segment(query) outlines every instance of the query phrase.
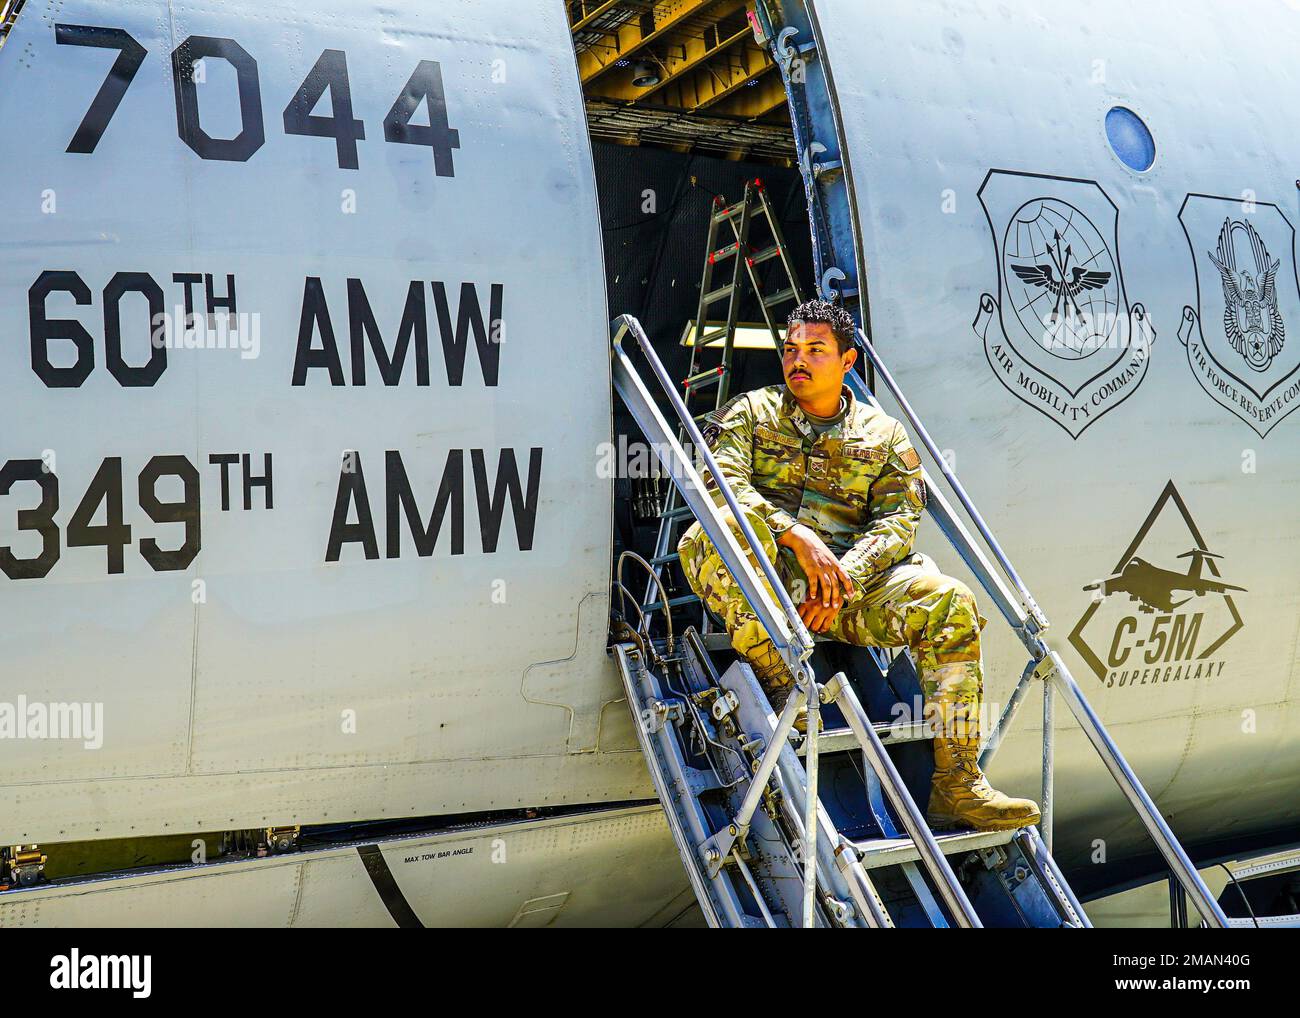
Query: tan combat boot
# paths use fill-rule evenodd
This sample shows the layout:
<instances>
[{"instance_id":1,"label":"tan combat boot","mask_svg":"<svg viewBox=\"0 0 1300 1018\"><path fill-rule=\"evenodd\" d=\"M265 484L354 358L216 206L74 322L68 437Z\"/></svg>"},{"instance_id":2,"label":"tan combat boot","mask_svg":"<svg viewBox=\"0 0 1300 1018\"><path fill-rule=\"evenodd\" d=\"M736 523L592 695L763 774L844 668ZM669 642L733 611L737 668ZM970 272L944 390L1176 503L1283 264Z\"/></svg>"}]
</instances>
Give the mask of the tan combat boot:
<instances>
[{"instance_id":1,"label":"tan combat boot","mask_svg":"<svg viewBox=\"0 0 1300 1018\"><path fill-rule=\"evenodd\" d=\"M968 827L977 830L1012 830L1038 823L1041 815L1037 806L1032 800L1010 797L992 788L978 765L979 738L970 736L963 738L934 738L935 771L933 776L927 818L931 825L939 828Z\"/></svg>"},{"instance_id":2,"label":"tan combat boot","mask_svg":"<svg viewBox=\"0 0 1300 1018\"><path fill-rule=\"evenodd\" d=\"M795 681L788 667L769 638L765 638L742 655L753 671L778 718L795 688ZM803 735L807 732L807 707L800 710L795 719L794 728Z\"/></svg>"}]
</instances>

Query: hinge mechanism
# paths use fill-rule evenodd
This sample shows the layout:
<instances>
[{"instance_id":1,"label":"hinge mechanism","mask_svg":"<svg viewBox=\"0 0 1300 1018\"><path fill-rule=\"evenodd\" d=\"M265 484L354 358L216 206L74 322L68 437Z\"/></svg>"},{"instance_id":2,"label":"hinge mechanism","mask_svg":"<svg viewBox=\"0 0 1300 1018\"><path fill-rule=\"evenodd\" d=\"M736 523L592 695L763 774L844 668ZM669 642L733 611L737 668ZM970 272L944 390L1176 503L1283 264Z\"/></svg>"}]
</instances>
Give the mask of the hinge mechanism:
<instances>
[{"instance_id":1,"label":"hinge mechanism","mask_svg":"<svg viewBox=\"0 0 1300 1018\"><path fill-rule=\"evenodd\" d=\"M0 868L0 883L15 887L32 887L43 879L47 856L42 853L38 845L13 845L4 852L4 858Z\"/></svg>"}]
</instances>

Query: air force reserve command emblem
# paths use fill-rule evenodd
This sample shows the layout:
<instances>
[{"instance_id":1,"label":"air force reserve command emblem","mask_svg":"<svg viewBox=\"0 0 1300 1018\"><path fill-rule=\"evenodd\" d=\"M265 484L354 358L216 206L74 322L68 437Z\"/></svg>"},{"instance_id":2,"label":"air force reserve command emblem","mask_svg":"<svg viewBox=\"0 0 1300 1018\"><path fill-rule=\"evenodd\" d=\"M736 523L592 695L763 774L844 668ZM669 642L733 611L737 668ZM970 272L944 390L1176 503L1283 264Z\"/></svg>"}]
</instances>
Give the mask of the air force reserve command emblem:
<instances>
[{"instance_id":1,"label":"air force reserve command emblem","mask_svg":"<svg viewBox=\"0 0 1300 1018\"><path fill-rule=\"evenodd\" d=\"M1297 281L1294 250L1295 230L1276 204L1189 193L1178 215L1191 249L1197 290L1197 307L1185 306L1179 336L1196 379L1210 396L1264 436L1300 403L1300 336L1288 336L1288 326L1300 329L1300 285Z\"/></svg>"},{"instance_id":2,"label":"air force reserve command emblem","mask_svg":"<svg viewBox=\"0 0 1300 1018\"><path fill-rule=\"evenodd\" d=\"M1088 426L1133 393L1146 375L1154 333L1142 304L1129 305L1119 262L1116 206L1095 181L991 169L978 193L992 232L998 275L999 296L984 293L973 325L995 374L1014 395L1040 411L1076 439Z\"/></svg>"}]
</instances>

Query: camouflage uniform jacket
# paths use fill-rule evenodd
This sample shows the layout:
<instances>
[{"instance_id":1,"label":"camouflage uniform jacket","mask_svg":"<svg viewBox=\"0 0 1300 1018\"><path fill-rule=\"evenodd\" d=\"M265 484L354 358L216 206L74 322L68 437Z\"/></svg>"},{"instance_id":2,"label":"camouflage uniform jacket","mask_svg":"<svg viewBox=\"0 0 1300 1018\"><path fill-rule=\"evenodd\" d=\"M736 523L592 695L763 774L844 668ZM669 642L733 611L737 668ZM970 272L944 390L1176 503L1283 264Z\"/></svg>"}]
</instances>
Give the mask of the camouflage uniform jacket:
<instances>
[{"instance_id":1,"label":"camouflage uniform jacket","mask_svg":"<svg viewBox=\"0 0 1300 1018\"><path fill-rule=\"evenodd\" d=\"M927 498L919 458L900 423L877 409L854 399L847 386L842 390L848 407L841 422L818 436L785 385L777 385L741 394L704 419L704 437L739 503L759 516L776 537L798 523L810 527L841 560L844 569L858 580L869 576L909 556ZM719 507L726 504L706 470L705 483Z\"/></svg>"}]
</instances>

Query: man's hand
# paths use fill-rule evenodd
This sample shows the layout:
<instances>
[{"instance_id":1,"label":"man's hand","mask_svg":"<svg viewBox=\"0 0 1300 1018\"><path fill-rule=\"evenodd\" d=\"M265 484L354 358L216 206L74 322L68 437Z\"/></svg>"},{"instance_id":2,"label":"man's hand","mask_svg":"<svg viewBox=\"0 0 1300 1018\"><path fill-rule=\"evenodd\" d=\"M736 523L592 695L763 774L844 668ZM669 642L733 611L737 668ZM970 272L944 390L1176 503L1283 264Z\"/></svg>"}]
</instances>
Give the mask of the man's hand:
<instances>
[{"instance_id":1,"label":"man's hand","mask_svg":"<svg viewBox=\"0 0 1300 1018\"><path fill-rule=\"evenodd\" d=\"M808 593L798 610L805 625L814 633L824 633L829 629L846 598L854 593L853 583L839 561L813 530L803 524L796 524L778 538L777 543L792 550L808 581Z\"/></svg>"}]
</instances>

